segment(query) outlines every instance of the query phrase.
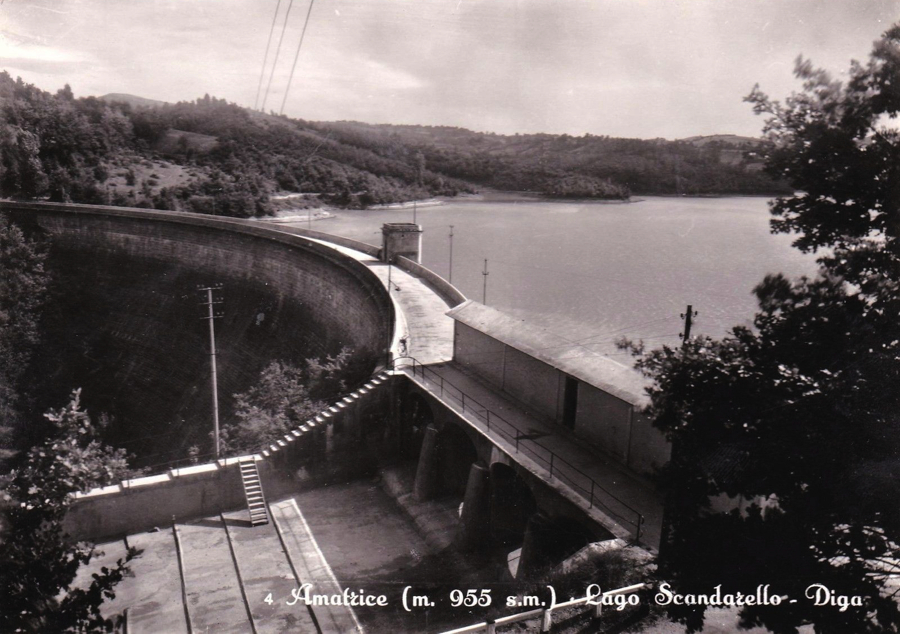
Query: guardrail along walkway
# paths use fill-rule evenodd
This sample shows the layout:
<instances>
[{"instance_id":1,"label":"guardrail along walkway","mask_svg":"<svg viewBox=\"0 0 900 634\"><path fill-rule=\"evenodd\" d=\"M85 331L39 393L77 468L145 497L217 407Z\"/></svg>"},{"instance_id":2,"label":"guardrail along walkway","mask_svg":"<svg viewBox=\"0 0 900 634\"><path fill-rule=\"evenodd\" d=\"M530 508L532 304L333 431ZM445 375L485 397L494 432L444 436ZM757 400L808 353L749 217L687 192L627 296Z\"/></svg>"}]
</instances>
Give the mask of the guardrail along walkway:
<instances>
[{"instance_id":1,"label":"guardrail along walkway","mask_svg":"<svg viewBox=\"0 0 900 634\"><path fill-rule=\"evenodd\" d=\"M513 458L520 455L534 463L585 501L588 507L597 509L611 518L641 543L654 549L658 548L661 535L663 500L653 488L632 475L611 459L584 447L584 442L560 430L558 425L537 415L527 412L517 403L498 390L467 373L453 362L425 366L412 359L400 359L396 367L422 386L502 445L509 447Z\"/></svg>"}]
</instances>

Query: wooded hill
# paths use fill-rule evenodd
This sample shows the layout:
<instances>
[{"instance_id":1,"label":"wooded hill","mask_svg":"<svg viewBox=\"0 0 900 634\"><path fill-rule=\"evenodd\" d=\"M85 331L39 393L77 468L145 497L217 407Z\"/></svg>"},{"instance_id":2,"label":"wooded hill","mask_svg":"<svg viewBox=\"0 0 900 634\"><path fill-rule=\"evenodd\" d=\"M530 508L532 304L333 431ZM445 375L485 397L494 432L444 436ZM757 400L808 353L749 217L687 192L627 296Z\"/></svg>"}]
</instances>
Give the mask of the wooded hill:
<instances>
[{"instance_id":1,"label":"wooded hill","mask_svg":"<svg viewBox=\"0 0 900 634\"><path fill-rule=\"evenodd\" d=\"M761 140L731 135L698 137L677 141L615 138L588 134L580 136L537 134L507 136L450 127L372 125L354 122L309 124L345 143L372 145L376 139L387 146L394 144L415 148L422 153L429 168L446 175L481 185L500 189L537 192L558 197L626 197L630 194L701 195L791 193L785 184L776 182L762 171L765 146ZM601 191L591 194L591 186Z\"/></svg>"},{"instance_id":2,"label":"wooded hill","mask_svg":"<svg viewBox=\"0 0 900 634\"><path fill-rule=\"evenodd\" d=\"M760 142L726 135L712 140L669 141L541 134L505 136L445 127L371 125L351 122L317 123L255 112L207 95L195 101L168 104L122 94L76 99L68 85L54 95L0 72L0 196L7 197L161 208L243 217L273 213L272 195L287 192L314 194L312 202L350 208L476 191L478 187L535 192L553 197L626 198L631 194L760 194L786 191L760 171Z\"/></svg>"}]
</instances>

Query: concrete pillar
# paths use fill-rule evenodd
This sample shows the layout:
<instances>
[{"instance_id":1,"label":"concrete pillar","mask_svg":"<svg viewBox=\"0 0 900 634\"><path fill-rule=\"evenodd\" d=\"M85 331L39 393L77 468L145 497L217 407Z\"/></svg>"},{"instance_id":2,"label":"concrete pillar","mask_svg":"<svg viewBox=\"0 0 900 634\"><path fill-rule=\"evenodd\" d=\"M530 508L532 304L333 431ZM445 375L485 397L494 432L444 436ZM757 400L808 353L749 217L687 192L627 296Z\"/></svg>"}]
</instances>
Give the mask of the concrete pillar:
<instances>
[{"instance_id":1,"label":"concrete pillar","mask_svg":"<svg viewBox=\"0 0 900 634\"><path fill-rule=\"evenodd\" d=\"M460 547L467 549L475 549L486 545L490 540L490 505L489 468L482 463L476 462L471 465L467 483L459 526L458 539Z\"/></svg>"},{"instance_id":2,"label":"concrete pillar","mask_svg":"<svg viewBox=\"0 0 900 634\"><path fill-rule=\"evenodd\" d=\"M540 511L530 516L525 532L516 579L534 578L554 564L548 552L553 540L553 526L549 517Z\"/></svg>"},{"instance_id":3,"label":"concrete pillar","mask_svg":"<svg viewBox=\"0 0 900 634\"><path fill-rule=\"evenodd\" d=\"M492 443L491 448L490 464L499 463L509 466L512 466L512 462L508 455L503 452L494 445Z\"/></svg>"},{"instance_id":4,"label":"concrete pillar","mask_svg":"<svg viewBox=\"0 0 900 634\"><path fill-rule=\"evenodd\" d=\"M438 429L430 424L426 429L418 461L414 489L414 497L419 502L430 500L436 493L438 485L438 466L437 445Z\"/></svg>"}]
</instances>

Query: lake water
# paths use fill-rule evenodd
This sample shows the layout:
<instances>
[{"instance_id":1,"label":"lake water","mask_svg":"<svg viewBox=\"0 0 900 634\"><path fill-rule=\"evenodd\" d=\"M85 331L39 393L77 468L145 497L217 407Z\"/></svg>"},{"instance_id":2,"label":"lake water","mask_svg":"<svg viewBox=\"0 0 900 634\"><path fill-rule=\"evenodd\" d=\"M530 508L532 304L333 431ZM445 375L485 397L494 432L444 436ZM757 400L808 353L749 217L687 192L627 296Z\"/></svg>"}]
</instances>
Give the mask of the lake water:
<instances>
[{"instance_id":1,"label":"lake water","mask_svg":"<svg viewBox=\"0 0 900 634\"><path fill-rule=\"evenodd\" d=\"M767 199L754 197L726 198L648 198L630 204L615 204L532 201L522 202L451 201L443 205L417 208L417 221L423 228L423 264L447 279L449 275L449 225L454 225L452 281L467 297L482 301L484 259L488 258L487 303L604 354L623 355L612 343L621 335L644 340L650 346L678 343L683 321L679 316L690 303L698 313L691 333L721 337L734 325L749 324L757 304L751 290L767 273L780 271L792 276L815 272L814 258L790 247L791 237L769 233ZM339 217L312 223L316 229L380 245L383 222L412 222L412 209L337 212Z\"/></svg>"}]
</instances>

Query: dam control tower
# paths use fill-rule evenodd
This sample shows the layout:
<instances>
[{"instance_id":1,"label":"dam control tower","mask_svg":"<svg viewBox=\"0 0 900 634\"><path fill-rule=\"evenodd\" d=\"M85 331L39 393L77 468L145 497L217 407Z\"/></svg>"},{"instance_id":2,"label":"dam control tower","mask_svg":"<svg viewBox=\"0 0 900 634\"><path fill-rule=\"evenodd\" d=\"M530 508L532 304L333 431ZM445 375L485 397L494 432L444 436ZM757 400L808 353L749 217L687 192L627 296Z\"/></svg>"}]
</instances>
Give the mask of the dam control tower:
<instances>
[{"instance_id":1,"label":"dam control tower","mask_svg":"<svg viewBox=\"0 0 900 634\"><path fill-rule=\"evenodd\" d=\"M381 259L386 262L391 262L398 256L404 256L416 262L421 264L421 251L422 229L420 225L412 223L385 223L382 228L383 240L381 254Z\"/></svg>"}]
</instances>

